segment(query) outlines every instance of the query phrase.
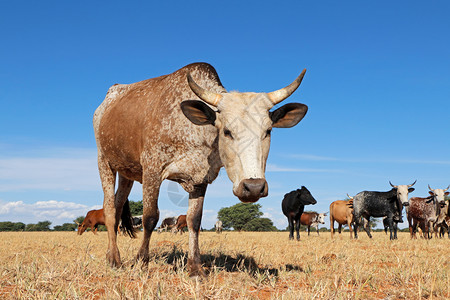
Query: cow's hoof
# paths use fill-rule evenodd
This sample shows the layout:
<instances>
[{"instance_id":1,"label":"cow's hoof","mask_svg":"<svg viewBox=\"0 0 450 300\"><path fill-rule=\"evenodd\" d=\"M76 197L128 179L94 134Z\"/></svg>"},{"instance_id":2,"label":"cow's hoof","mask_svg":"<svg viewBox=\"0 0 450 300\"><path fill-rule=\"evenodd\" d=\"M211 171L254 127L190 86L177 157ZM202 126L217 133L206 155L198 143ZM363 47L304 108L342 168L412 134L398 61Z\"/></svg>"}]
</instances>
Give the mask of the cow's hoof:
<instances>
[{"instance_id":1,"label":"cow's hoof","mask_svg":"<svg viewBox=\"0 0 450 300\"><path fill-rule=\"evenodd\" d=\"M198 276L202 277L206 276L206 275L200 263L197 263L190 259L189 260L188 258L187 267L189 274L190 277L198 277Z\"/></svg>"},{"instance_id":2,"label":"cow's hoof","mask_svg":"<svg viewBox=\"0 0 450 300\"><path fill-rule=\"evenodd\" d=\"M148 264L149 260L149 256L148 251L139 251L137 255L135 260L136 262L136 263L140 261L141 262L145 265L146 264Z\"/></svg>"},{"instance_id":3,"label":"cow's hoof","mask_svg":"<svg viewBox=\"0 0 450 300\"><path fill-rule=\"evenodd\" d=\"M108 251L106 255L106 258L110 266L114 268L120 268L121 266L121 262L120 257L118 252L110 252Z\"/></svg>"}]
</instances>

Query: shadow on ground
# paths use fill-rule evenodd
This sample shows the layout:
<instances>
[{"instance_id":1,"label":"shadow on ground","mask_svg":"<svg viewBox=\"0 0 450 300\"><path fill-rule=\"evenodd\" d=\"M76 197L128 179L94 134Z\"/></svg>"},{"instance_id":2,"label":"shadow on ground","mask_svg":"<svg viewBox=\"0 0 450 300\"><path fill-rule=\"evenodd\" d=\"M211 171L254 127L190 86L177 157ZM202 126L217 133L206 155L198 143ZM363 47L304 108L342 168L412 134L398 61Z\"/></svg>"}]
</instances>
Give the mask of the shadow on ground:
<instances>
[{"instance_id":1,"label":"shadow on ground","mask_svg":"<svg viewBox=\"0 0 450 300\"><path fill-rule=\"evenodd\" d=\"M239 254L235 257L221 253L217 255L205 254L201 256L202 264L208 274L215 269L222 270L229 272L240 272L244 271L250 273L251 275L260 274L266 274L276 276L278 276L280 270L284 269L287 271L293 271L304 272L303 268L299 266L288 264L280 268L273 268L261 266L257 264L253 257ZM187 265L187 258L188 254L175 246L174 246L171 251L167 251L155 254L154 259L160 259L173 266L175 270L180 267Z\"/></svg>"}]
</instances>

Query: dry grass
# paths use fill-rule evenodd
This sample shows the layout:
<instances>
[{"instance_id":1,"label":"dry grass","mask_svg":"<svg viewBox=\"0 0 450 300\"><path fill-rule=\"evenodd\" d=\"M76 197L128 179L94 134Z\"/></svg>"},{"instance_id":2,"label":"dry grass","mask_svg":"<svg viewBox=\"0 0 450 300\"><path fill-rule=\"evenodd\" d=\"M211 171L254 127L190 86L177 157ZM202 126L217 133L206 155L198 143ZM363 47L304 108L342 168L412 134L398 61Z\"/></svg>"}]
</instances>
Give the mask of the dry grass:
<instances>
[{"instance_id":1,"label":"dry grass","mask_svg":"<svg viewBox=\"0 0 450 300\"><path fill-rule=\"evenodd\" d=\"M146 269L139 265L132 267L134 257L140 244L140 238L133 240L123 236L119 237L119 246L125 267L118 269L113 269L106 265L105 254L108 238L104 231L95 236L89 232L79 236L72 232L22 232L18 233L0 233L0 299L210 299L420 299L450 299L450 269L448 260L450 239L418 240L411 241L407 233L400 233L398 241L391 242L383 233L375 233L372 241L362 232L359 240L350 241L347 232L331 240L329 233L322 233L319 238L314 233L309 237L302 232L301 242L288 241L288 233L249 233L225 232L220 235L208 232L201 232L202 260L209 274L205 279L190 278L185 268L188 242L188 235L174 235L170 233L154 234L151 243L153 258Z\"/></svg>"}]
</instances>

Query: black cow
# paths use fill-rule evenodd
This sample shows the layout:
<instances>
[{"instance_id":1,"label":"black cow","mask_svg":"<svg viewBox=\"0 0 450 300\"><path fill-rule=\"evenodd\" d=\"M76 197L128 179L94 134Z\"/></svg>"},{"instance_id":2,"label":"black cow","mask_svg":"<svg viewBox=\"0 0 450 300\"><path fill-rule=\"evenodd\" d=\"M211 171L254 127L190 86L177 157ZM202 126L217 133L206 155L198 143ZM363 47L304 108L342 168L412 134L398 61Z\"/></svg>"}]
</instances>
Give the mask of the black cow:
<instances>
[{"instance_id":1,"label":"black cow","mask_svg":"<svg viewBox=\"0 0 450 300\"><path fill-rule=\"evenodd\" d=\"M134 216L136 217L132 217L132 222L133 228L141 228L143 224L142 223L142 216Z\"/></svg>"},{"instance_id":2,"label":"black cow","mask_svg":"<svg viewBox=\"0 0 450 300\"><path fill-rule=\"evenodd\" d=\"M316 204L317 202L306 187L302 186L301 188L290 192L284 195L284 199L282 201L282 210L284 214L288 219L290 232L289 239L294 239L294 222L297 236L297 240L300 240L299 227L300 229L300 218L304 211L304 206L311 204Z\"/></svg>"},{"instance_id":3,"label":"black cow","mask_svg":"<svg viewBox=\"0 0 450 300\"><path fill-rule=\"evenodd\" d=\"M387 217L384 217L383 220L382 220L385 233L387 236L387 231L388 231L390 227L389 226L389 221ZM394 217L393 221L394 231L397 231L398 227L398 222ZM395 216L397 216L396 214Z\"/></svg>"},{"instance_id":4,"label":"black cow","mask_svg":"<svg viewBox=\"0 0 450 300\"><path fill-rule=\"evenodd\" d=\"M390 232L390 240L397 239L397 227L393 222L402 222L401 216L402 206L406 206L409 205L408 200L408 193L414 192L414 188L410 188L416 183L416 180L413 184L407 185L401 185L395 186L390 183L393 188L389 191L385 192L367 191L363 191L354 196L353 203L354 210L353 212L355 219L355 231L354 229L355 238L358 238L358 228L361 223L361 216L365 219L367 224L369 223L370 217L386 217ZM365 231L370 238L372 238L370 231L370 226L364 226Z\"/></svg>"}]
</instances>

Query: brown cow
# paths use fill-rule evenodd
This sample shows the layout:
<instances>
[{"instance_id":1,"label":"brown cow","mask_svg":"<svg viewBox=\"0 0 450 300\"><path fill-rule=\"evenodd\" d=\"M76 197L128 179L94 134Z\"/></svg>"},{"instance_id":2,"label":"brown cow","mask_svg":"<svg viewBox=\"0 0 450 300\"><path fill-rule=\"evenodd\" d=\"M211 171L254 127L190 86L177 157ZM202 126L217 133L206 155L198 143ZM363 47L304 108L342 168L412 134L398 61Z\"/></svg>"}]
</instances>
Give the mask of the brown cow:
<instances>
[{"instance_id":1,"label":"brown cow","mask_svg":"<svg viewBox=\"0 0 450 300\"><path fill-rule=\"evenodd\" d=\"M95 235L98 229L98 225L105 225L105 221L103 208L98 210L93 210L89 211L81 224L77 222L78 226L78 235L82 235L85 230L90 227L92 231Z\"/></svg>"},{"instance_id":2,"label":"brown cow","mask_svg":"<svg viewBox=\"0 0 450 300\"><path fill-rule=\"evenodd\" d=\"M93 123L98 152L98 164L104 195L104 210L108 236L107 260L113 266L121 266L121 261L117 241L116 226L134 181L142 183L144 208L143 217L144 237L136 259L149 261L149 244L152 233L159 219L158 200L161 183L166 179L178 182L189 194L189 206L187 214L187 222L189 230L189 247L187 267L191 275L204 275L201 265L198 237L200 229L204 198L208 184L213 183L223 166L233 184L233 193L243 202L254 202L268 195L268 186L265 176L265 168L270 146L271 129L275 127L284 128L292 127L302 120L307 111L307 106L299 103L290 103L270 112L274 106L287 98L301 85L306 69L287 87L268 93L228 93L222 85L217 73L211 65L204 63L193 63L170 74L135 83L114 85L109 90L104 100L95 112ZM117 191L115 191L116 175L118 179Z\"/></svg>"},{"instance_id":3,"label":"brown cow","mask_svg":"<svg viewBox=\"0 0 450 300\"><path fill-rule=\"evenodd\" d=\"M307 226L308 237L310 234L310 228L311 226L316 228L317 233L319 236L319 224L323 224L325 223L325 219L326 213L308 212L303 212L303 213L300 218L300 224L306 226Z\"/></svg>"},{"instance_id":4,"label":"brown cow","mask_svg":"<svg viewBox=\"0 0 450 300\"><path fill-rule=\"evenodd\" d=\"M180 215L177 219L177 221L175 225L172 230L173 234L174 233L180 232L180 234L183 234L184 230L184 228L188 227L186 217L186 215Z\"/></svg>"},{"instance_id":5,"label":"brown cow","mask_svg":"<svg viewBox=\"0 0 450 300\"><path fill-rule=\"evenodd\" d=\"M331 237L334 238L334 221L338 222L338 231L340 235L343 224L349 226L350 236L351 240L353 238L352 233L352 225L354 221L353 212L353 198L349 196L350 200L339 200L335 201L330 204L330 223Z\"/></svg>"}]
</instances>

